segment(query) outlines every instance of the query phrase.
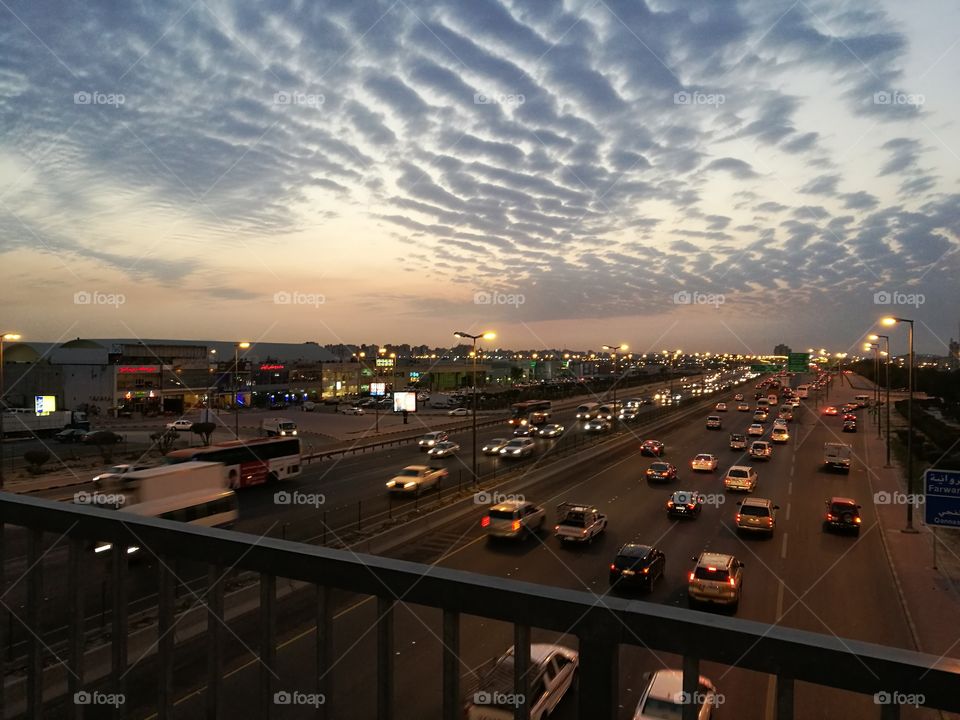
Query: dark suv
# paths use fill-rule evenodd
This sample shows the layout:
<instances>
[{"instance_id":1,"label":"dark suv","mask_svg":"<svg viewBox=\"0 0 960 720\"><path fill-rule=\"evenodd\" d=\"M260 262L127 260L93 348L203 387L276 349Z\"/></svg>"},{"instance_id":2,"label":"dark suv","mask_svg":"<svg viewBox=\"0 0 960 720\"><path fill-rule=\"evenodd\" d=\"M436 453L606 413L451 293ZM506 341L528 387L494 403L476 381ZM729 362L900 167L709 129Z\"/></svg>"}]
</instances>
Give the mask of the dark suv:
<instances>
[{"instance_id":1,"label":"dark suv","mask_svg":"<svg viewBox=\"0 0 960 720\"><path fill-rule=\"evenodd\" d=\"M850 532L854 534L859 534L862 519L859 512L860 506L852 498L834 497L825 502L827 510L823 524L824 531L832 530Z\"/></svg>"}]
</instances>

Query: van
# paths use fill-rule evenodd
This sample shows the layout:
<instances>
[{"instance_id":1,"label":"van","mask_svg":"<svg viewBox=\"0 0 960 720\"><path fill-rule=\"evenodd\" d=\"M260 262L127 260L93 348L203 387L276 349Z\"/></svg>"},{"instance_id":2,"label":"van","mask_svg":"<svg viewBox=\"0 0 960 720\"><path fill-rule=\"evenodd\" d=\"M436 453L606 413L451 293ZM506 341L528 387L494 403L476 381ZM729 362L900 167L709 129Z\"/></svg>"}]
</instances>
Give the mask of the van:
<instances>
[{"instance_id":1,"label":"van","mask_svg":"<svg viewBox=\"0 0 960 720\"><path fill-rule=\"evenodd\" d=\"M261 423L261 431L269 437L276 436L298 436L297 424L292 420L285 418L275 417L264 419Z\"/></svg>"},{"instance_id":2,"label":"van","mask_svg":"<svg viewBox=\"0 0 960 720\"><path fill-rule=\"evenodd\" d=\"M850 469L852 450L851 446L842 443L832 442L828 442L824 444L824 463L827 467L839 470L845 473L849 473Z\"/></svg>"},{"instance_id":3,"label":"van","mask_svg":"<svg viewBox=\"0 0 960 720\"><path fill-rule=\"evenodd\" d=\"M599 403L586 403L577 407L576 412L576 418L580 420L590 420L596 417L599 409Z\"/></svg>"},{"instance_id":4,"label":"van","mask_svg":"<svg viewBox=\"0 0 960 720\"><path fill-rule=\"evenodd\" d=\"M786 404L781 406L779 410L779 417L789 421L793 420L793 405Z\"/></svg>"},{"instance_id":5,"label":"van","mask_svg":"<svg viewBox=\"0 0 960 720\"><path fill-rule=\"evenodd\" d=\"M855 395L855 401L862 407L869 407L871 400L870 395L865 394Z\"/></svg>"}]
</instances>

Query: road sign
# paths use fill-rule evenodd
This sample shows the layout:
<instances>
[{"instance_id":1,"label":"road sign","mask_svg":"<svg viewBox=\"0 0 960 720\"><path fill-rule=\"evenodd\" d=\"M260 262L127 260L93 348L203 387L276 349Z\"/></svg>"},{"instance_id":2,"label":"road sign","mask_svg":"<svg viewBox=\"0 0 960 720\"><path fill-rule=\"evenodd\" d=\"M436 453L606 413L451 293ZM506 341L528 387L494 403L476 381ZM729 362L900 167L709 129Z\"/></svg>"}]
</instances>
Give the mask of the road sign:
<instances>
[{"instance_id":1,"label":"road sign","mask_svg":"<svg viewBox=\"0 0 960 720\"><path fill-rule=\"evenodd\" d=\"M810 357L809 353L790 353L788 356L788 370L791 372L807 372L809 369L809 363Z\"/></svg>"},{"instance_id":2,"label":"road sign","mask_svg":"<svg viewBox=\"0 0 960 720\"><path fill-rule=\"evenodd\" d=\"M782 366L778 365L762 364L751 364L751 370L755 372L777 372L781 370Z\"/></svg>"},{"instance_id":3,"label":"road sign","mask_svg":"<svg viewBox=\"0 0 960 720\"><path fill-rule=\"evenodd\" d=\"M925 523L932 526L960 528L960 471L950 470L928 469L924 474L925 510Z\"/></svg>"}]
</instances>

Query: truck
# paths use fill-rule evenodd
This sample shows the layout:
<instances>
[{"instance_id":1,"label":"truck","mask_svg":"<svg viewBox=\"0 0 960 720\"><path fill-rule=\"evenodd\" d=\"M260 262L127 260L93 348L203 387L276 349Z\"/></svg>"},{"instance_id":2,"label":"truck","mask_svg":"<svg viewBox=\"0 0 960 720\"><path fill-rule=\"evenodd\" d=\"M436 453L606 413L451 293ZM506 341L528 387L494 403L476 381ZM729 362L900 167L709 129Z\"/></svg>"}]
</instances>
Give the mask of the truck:
<instances>
[{"instance_id":1,"label":"truck","mask_svg":"<svg viewBox=\"0 0 960 720\"><path fill-rule=\"evenodd\" d=\"M222 463L192 461L127 472L99 484L99 491L106 494L118 493L125 496L124 506L147 502L175 495L205 491L213 492L230 488L225 467Z\"/></svg>"},{"instance_id":2,"label":"truck","mask_svg":"<svg viewBox=\"0 0 960 720\"><path fill-rule=\"evenodd\" d=\"M38 416L33 409L17 409L4 410L3 417L3 437L28 436L51 436L60 431L69 428L89 430L90 424L85 412L68 410L54 411Z\"/></svg>"},{"instance_id":3,"label":"truck","mask_svg":"<svg viewBox=\"0 0 960 720\"><path fill-rule=\"evenodd\" d=\"M828 442L824 444L824 465L830 468L839 470L848 474L850 469L852 450L851 446L846 444L834 442Z\"/></svg>"},{"instance_id":4,"label":"truck","mask_svg":"<svg viewBox=\"0 0 960 720\"><path fill-rule=\"evenodd\" d=\"M582 542L592 542L594 538L605 531L607 526L607 516L591 506L578 503L565 502L557 505L558 522L555 528L555 534L561 541Z\"/></svg>"},{"instance_id":5,"label":"truck","mask_svg":"<svg viewBox=\"0 0 960 720\"><path fill-rule=\"evenodd\" d=\"M263 419L261 423L261 430L267 437L282 436L298 436L298 430L296 422L288 418L274 417Z\"/></svg>"}]
</instances>

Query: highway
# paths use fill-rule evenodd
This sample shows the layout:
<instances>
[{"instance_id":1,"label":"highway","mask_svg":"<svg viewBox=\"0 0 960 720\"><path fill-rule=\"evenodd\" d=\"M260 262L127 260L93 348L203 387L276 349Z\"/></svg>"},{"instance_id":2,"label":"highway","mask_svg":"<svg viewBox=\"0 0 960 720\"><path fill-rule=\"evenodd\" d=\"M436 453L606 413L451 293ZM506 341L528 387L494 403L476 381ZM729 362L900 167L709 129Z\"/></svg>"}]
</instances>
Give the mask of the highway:
<instances>
[{"instance_id":1,"label":"highway","mask_svg":"<svg viewBox=\"0 0 960 720\"><path fill-rule=\"evenodd\" d=\"M563 500L595 504L611 518L608 533L591 546L564 548L550 534L521 544L488 543L479 527L480 509L471 518L412 544L395 556L476 572L604 594L608 592L607 567L621 543L632 540L658 545L667 555L667 574L650 596L637 596L640 601L686 606L686 577L693 565L691 557L706 549L734 554L745 562L744 594L737 617L900 647L913 647L877 529L868 474L858 462L849 475L827 473L821 467L823 442L841 440L853 443L858 458L866 451L860 434L840 434L837 418L822 418L806 405L791 425L791 441L776 447L768 463L752 463L728 447L728 432L743 431L752 420L750 413L726 412L722 432L707 431L700 419L659 437L667 446L666 458L680 467L680 480L670 486L649 486L642 473L652 459L641 457L635 447L610 457L610 464L580 476L559 470L550 485L564 490L528 498L545 504L552 519L554 506ZM438 717L440 694L440 613L399 603L396 621L396 718L411 719ZM335 694L330 699L336 718L368 718L374 715L375 602L342 597L334 631L338 663L330 670ZM740 538L733 529L736 496L723 493L721 477L726 467L743 462L757 466L760 478L755 496L773 498L781 508L773 539ZM715 682L724 698L723 717L772 718L773 681L763 675L705 664L701 671ZM277 689L312 693L313 636L308 625L285 623ZM463 617L460 642L465 686L472 669L503 652L512 642L511 626ZM877 713L871 699L799 684L797 688L797 718L863 717ZM635 648L621 650L621 717L629 717L636 703L643 673L663 667L679 667L679 659ZM823 500L832 495L853 496L863 505L864 524L859 538L822 533ZM663 506L672 490L691 488L725 497L725 504L706 508L698 520L668 520ZM252 657L235 665L227 676L228 716L238 716L255 701L257 662ZM722 458L718 472L693 474L688 461L698 452L710 452ZM186 693L178 704L178 717L202 718L203 696ZM575 718L575 701L568 697L554 717ZM277 717L310 717L310 709L283 707ZM853 398L853 390L832 388L831 403ZM929 712L904 709L902 717L933 717ZM556 640L554 636L534 630L534 640ZM189 662L180 671L186 683L191 675ZM559 640L575 647L576 639L570 636Z\"/></svg>"}]
</instances>

